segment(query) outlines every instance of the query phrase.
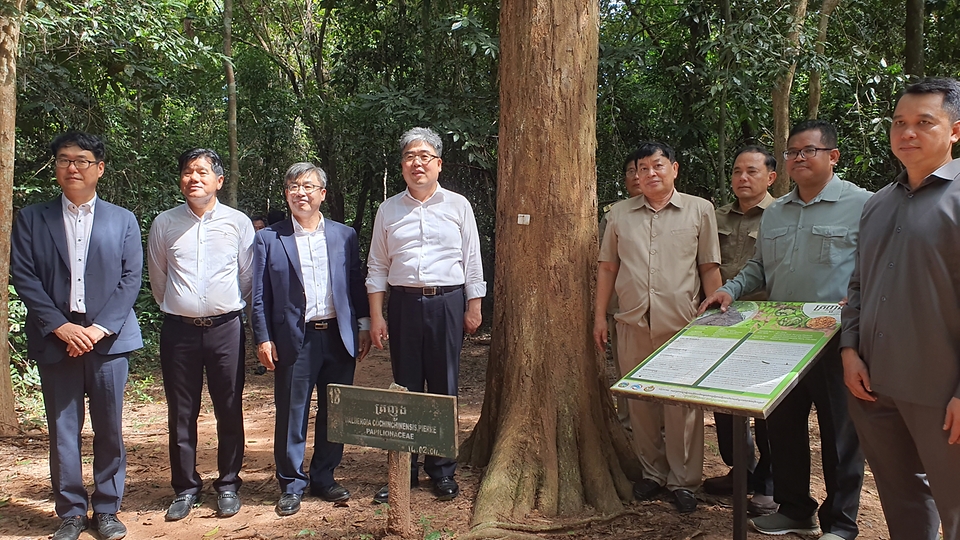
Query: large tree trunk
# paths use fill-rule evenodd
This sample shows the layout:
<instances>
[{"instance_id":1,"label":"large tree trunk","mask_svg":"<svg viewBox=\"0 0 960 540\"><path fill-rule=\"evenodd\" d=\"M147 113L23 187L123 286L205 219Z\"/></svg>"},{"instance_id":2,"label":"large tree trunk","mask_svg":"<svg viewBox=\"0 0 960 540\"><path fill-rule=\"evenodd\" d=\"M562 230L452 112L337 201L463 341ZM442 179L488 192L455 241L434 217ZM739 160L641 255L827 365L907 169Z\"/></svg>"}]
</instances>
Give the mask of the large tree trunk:
<instances>
[{"instance_id":1,"label":"large tree trunk","mask_svg":"<svg viewBox=\"0 0 960 540\"><path fill-rule=\"evenodd\" d=\"M17 0L13 6L0 8L0 435L14 435L19 429L10 375L10 350L8 346L9 318L8 304L9 298L10 243L12 220L12 195L14 176L16 107L17 103L16 64L18 53L19 23L19 12L24 8L24 0ZM14 9L13 13L9 12L10 7Z\"/></svg>"},{"instance_id":2,"label":"large tree trunk","mask_svg":"<svg viewBox=\"0 0 960 540\"><path fill-rule=\"evenodd\" d=\"M237 91L233 66L232 47L232 24L233 0L224 0L223 18L224 26L224 45L225 67L227 87L228 117L229 163L229 176L226 185L226 191L227 205L236 208L238 204L238 188L240 176L239 167L237 129Z\"/></svg>"},{"instance_id":3,"label":"large tree trunk","mask_svg":"<svg viewBox=\"0 0 960 540\"><path fill-rule=\"evenodd\" d=\"M521 518L535 509L547 516L576 514L589 505L606 514L622 509L621 501L631 499L631 485L620 462L630 464L631 450L616 418L600 358L591 343L593 274L597 265L596 172L595 168L598 41L598 4L590 0L504 0L501 5L500 116L493 335L483 409L478 426L461 447L460 460L487 468L474 507L474 524ZM529 215L529 225L518 224L518 215Z\"/></svg>"},{"instance_id":4,"label":"large tree trunk","mask_svg":"<svg viewBox=\"0 0 960 540\"><path fill-rule=\"evenodd\" d=\"M920 78L924 77L924 37L923 33L925 13L925 0L906 0L905 45L905 73Z\"/></svg>"},{"instance_id":5,"label":"large tree trunk","mask_svg":"<svg viewBox=\"0 0 960 540\"><path fill-rule=\"evenodd\" d=\"M781 156L786 149L790 125L790 95L797 64L795 59L799 45L799 40L807 9L807 0L793 0L791 15L792 19L791 28L787 37L788 56L794 57L789 67L776 81L772 94L772 104L774 124L774 155L778 157L777 177L772 187L772 196L779 197L789 192L790 182Z\"/></svg>"},{"instance_id":6,"label":"large tree trunk","mask_svg":"<svg viewBox=\"0 0 960 540\"><path fill-rule=\"evenodd\" d=\"M818 34L815 49L817 55L820 56L824 55L828 28L829 19L832 12L838 5L841 0L824 0L821 7L818 28ZM810 75L808 103L808 118L815 120L818 116L822 90L821 74L819 70L813 69Z\"/></svg>"}]
</instances>

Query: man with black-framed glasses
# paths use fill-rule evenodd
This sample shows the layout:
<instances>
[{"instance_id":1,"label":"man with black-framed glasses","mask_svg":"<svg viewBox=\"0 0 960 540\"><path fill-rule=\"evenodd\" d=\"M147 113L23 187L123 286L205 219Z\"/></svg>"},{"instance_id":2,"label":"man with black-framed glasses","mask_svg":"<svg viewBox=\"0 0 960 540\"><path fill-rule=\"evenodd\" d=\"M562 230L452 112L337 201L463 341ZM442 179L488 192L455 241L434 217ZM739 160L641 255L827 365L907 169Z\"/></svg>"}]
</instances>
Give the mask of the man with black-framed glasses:
<instances>
[{"instance_id":1,"label":"man with black-framed glasses","mask_svg":"<svg viewBox=\"0 0 960 540\"><path fill-rule=\"evenodd\" d=\"M442 142L438 134L427 128L414 128L404 133L400 140L402 174L408 189L382 202L373 226L366 285L371 315L371 336L373 345L382 349L389 327L383 315L384 294L390 290L388 313L391 336L390 353L395 382L411 391L457 396L458 391L459 361L464 332L474 333L481 323L481 300L485 293L477 227L471 205L465 197L440 187L438 181L442 166ZM459 494L459 487L454 479L457 464L454 459L425 455L424 469L432 480L434 493L439 500L451 500ZM418 485L418 458L415 453L412 457L411 486ZM375 502L386 503L389 491L385 485L374 497Z\"/></svg>"},{"instance_id":2,"label":"man with black-framed glasses","mask_svg":"<svg viewBox=\"0 0 960 540\"><path fill-rule=\"evenodd\" d=\"M11 280L27 309L28 357L37 363L49 431L51 480L57 516L63 520L53 540L76 540L84 529L94 528L104 540L118 540L126 535L126 527L116 518L124 491L126 462L121 419L124 389L128 374L128 354L143 345L134 307L140 288L143 259L140 230L133 213L97 198L96 187L105 169L105 145L99 138L82 132L69 132L54 139L50 146L56 163L55 174L63 195L51 201L26 207L18 213L11 234ZM90 418L93 429L93 493L88 495L85 486L81 453L81 432L84 422L85 397L89 399ZM88 520L88 506L93 506L93 520Z\"/></svg>"},{"instance_id":3,"label":"man with black-framed glasses","mask_svg":"<svg viewBox=\"0 0 960 540\"><path fill-rule=\"evenodd\" d=\"M292 216L257 232L255 247L252 311L252 324L260 362L267 369L275 372L276 425L274 443L274 455L281 496L274 509L279 516L297 514L305 490L329 502L342 502L350 499L350 492L334 480L334 472L342 460L343 444L327 441L327 407L326 388L328 384L352 384L356 365L369 351L369 309L362 276L357 234L353 228L326 218L320 211L326 192L327 177L325 172L311 163L301 162L290 166L284 177L286 198ZM318 395L313 454L307 473L303 471L309 415L315 389Z\"/></svg>"},{"instance_id":4,"label":"man with black-framed glasses","mask_svg":"<svg viewBox=\"0 0 960 540\"><path fill-rule=\"evenodd\" d=\"M807 120L792 128L785 154L787 172L796 184L796 188L770 205L763 213L755 254L742 270L701 304L700 313L715 303L725 310L730 302L760 289L765 289L771 301L800 302L841 302L846 296L848 282L853 270L862 209L871 193L839 178L833 171L840 157L835 126L820 120ZM750 523L759 532L772 535L824 533L820 540L851 540L858 535L857 515L864 470L864 459L848 408L837 336L825 349L825 354L798 383L767 419L768 434L772 453L775 503L779 504L779 512L753 518ZM816 408L821 438L821 449L826 497L821 506L810 494L810 447L808 433L808 418L813 404Z\"/></svg>"}]
</instances>

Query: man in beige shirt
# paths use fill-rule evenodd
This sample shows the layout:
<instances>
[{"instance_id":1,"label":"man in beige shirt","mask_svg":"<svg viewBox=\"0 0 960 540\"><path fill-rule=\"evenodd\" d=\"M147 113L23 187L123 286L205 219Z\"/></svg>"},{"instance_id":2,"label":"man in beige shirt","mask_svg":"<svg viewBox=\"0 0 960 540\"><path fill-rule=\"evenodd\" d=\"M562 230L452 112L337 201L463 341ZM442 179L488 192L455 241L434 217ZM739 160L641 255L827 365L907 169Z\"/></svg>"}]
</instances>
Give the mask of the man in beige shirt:
<instances>
[{"instance_id":1,"label":"man in beige shirt","mask_svg":"<svg viewBox=\"0 0 960 540\"><path fill-rule=\"evenodd\" d=\"M595 312L594 338L598 348L605 350L607 335L606 310L614 288L621 304L616 316L620 367L625 372L630 371L689 322L696 314L701 291L710 294L720 286L720 254L714 210L711 202L678 192L673 188L679 169L672 147L662 143L646 142L627 159L626 176L639 175L642 195L616 204L610 212L599 258ZM634 446L642 463L643 479L634 486L634 495L641 500L653 498L665 487L669 490L680 513L692 513L698 505L693 492L701 483L703 456L703 411L683 407L633 400L630 409Z\"/></svg>"},{"instance_id":2,"label":"man in beige shirt","mask_svg":"<svg viewBox=\"0 0 960 540\"><path fill-rule=\"evenodd\" d=\"M754 254L763 211L775 200L767 191L776 179L776 158L765 148L758 146L747 146L739 150L735 158L731 180L731 187L737 200L716 210L721 254L720 272L723 282L735 277ZM748 490L755 494L748 504L748 514L757 515L773 513L779 508L773 499L772 463L765 420L755 419L756 443L760 457L759 461L751 454L748 470ZM733 422L732 415L714 412L719 451L725 464L733 466ZM716 495L732 495L733 473L732 469L725 475L705 480L703 484L704 491ZM742 298L746 300L766 300L768 296L764 288ZM755 439L748 429L746 435L748 448L753 448Z\"/></svg>"}]
</instances>

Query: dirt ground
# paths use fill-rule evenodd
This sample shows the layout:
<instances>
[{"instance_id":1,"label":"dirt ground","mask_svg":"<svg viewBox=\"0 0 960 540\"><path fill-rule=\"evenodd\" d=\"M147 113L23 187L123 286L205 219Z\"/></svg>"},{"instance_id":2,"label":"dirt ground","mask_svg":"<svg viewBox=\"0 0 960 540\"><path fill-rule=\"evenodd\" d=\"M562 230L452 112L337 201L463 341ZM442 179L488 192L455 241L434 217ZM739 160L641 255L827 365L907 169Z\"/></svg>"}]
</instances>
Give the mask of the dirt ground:
<instances>
[{"instance_id":1,"label":"dirt ground","mask_svg":"<svg viewBox=\"0 0 960 540\"><path fill-rule=\"evenodd\" d=\"M372 503L372 495L386 482L386 451L347 445L336 479L353 493L348 503L336 505L307 496L298 515L281 518L274 513L274 504L279 496L272 456L274 418L272 374L255 375L256 359L249 357L245 399L246 451L242 476L244 484L240 492L244 506L238 515L224 520L215 516L216 499L210 486L216 475L216 438L214 413L208 401L203 405L199 423L199 470L206 483L202 505L180 522L166 523L163 515L174 495L169 485L166 408L159 383L145 391L155 399L153 403L128 399L125 408L125 440L128 453L127 486L119 518L128 526L128 539L171 538L189 540L309 538L365 540L384 539L387 519L385 508ZM731 499L698 494L702 501L696 513L681 517L667 501L630 503L624 516L584 525L584 515L566 520L550 520L532 514L525 524L537 527L560 526L540 534L541 538L678 540L685 539L718 540L732 537ZM54 512L49 476L47 435L37 428L21 437L0 439L0 539L28 539L49 538L60 523ZM470 518L482 471L462 466L457 475L462 495L451 502L436 502L425 480L411 495L411 512L417 538L428 540L455 538L469 531ZM468 339L462 358L460 397L460 441L467 436L477 422L482 404L489 335ZM889 539L872 478L868 471L862 494L859 520L862 540ZM387 352L376 351L357 367L355 385L386 388L392 380ZM727 472L718 455L711 414L707 414L705 476L714 476ZM815 446L813 487L821 501L824 495L819 463L819 442L815 420L811 417L811 438ZM84 435L85 456L92 456L89 425ZM88 486L92 484L89 458L85 463ZM92 533L84 533L80 539L97 538ZM767 538L750 532L749 539ZM791 534L780 538L800 538Z\"/></svg>"}]
</instances>

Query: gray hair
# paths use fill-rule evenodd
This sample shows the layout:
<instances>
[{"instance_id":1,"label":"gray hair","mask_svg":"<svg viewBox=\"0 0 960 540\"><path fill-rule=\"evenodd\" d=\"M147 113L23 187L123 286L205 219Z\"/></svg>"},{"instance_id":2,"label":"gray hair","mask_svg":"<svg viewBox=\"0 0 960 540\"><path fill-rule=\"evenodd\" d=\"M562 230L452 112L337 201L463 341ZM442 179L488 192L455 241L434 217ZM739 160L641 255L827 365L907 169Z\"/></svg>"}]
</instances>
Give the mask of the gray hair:
<instances>
[{"instance_id":1,"label":"gray hair","mask_svg":"<svg viewBox=\"0 0 960 540\"><path fill-rule=\"evenodd\" d=\"M290 184L309 174L314 174L320 183L321 187L325 189L327 182L327 177L325 172L320 168L309 162L301 162L293 164L289 167L285 174L284 181L285 186Z\"/></svg>"},{"instance_id":2,"label":"gray hair","mask_svg":"<svg viewBox=\"0 0 960 540\"><path fill-rule=\"evenodd\" d=\"M416 142L422 142L428 144L433 147L438 157L442 155L443 145L442 140L438 134L429 128L421 127L415 127L405 132L401 137L399 141L401 155L408 146Z\"/></svg>"}]
</instances>

